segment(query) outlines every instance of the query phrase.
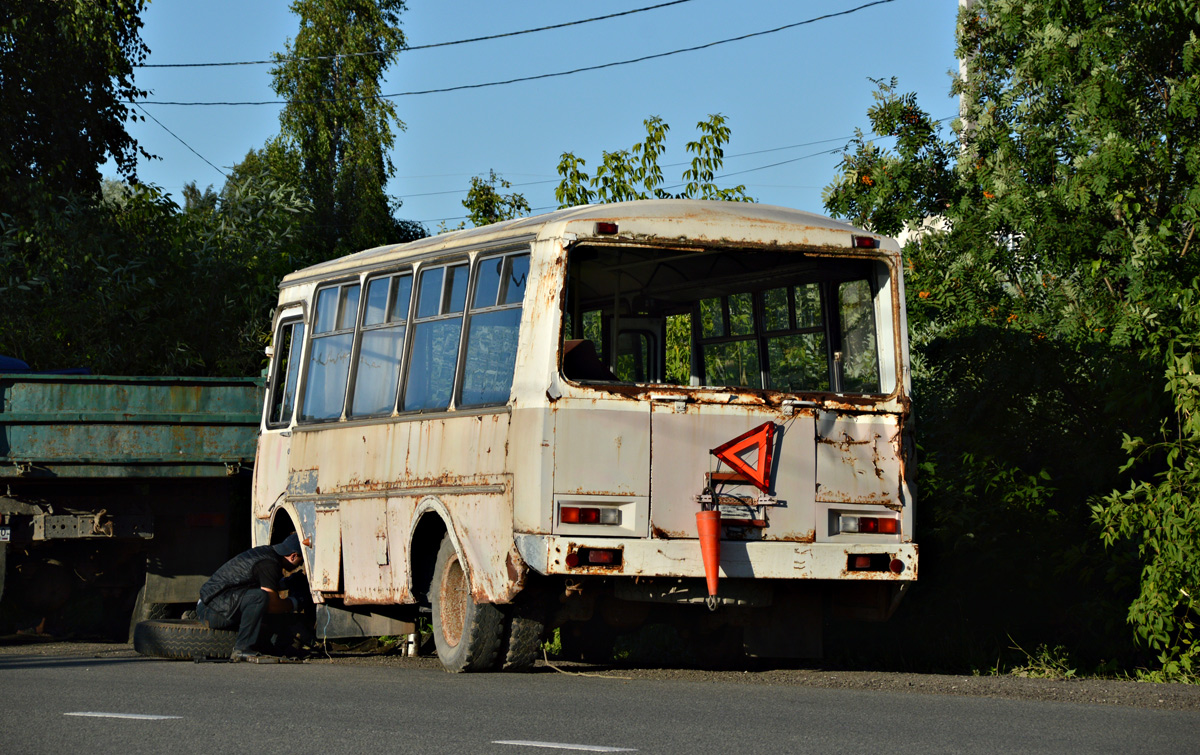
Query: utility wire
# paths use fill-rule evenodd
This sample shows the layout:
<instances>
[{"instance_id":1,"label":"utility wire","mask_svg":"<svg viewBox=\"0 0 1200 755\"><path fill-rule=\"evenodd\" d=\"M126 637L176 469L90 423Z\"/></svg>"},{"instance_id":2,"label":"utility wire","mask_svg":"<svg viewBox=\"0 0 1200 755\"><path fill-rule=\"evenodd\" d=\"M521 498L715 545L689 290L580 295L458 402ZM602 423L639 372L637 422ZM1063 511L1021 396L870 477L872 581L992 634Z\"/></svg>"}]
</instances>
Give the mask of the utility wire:
<instances>
[{"instance_id":1,"label":"utility wire","mask_svg":"<svg viewBox=\"0 0 1200 755\"><path fill-rule=\"evenodd\" d=\"M844 143L854 136L846 136L846 137L827 139L754 151L725 155L723 159L729 159L797 148L832 142ZM464 190L453 190L400 195L400 199L456 194L463 194ZM557 183L561 181L561 177L552 179L515 183L511 184L512 188L539 185L549 183ZM690 165L690 161L664 164L661 168L669 168Z\"/></svg>"},{"instance_id":2,"label":"utility wire","mask_svg":"<svg viewBox=\"0 0 1200 755\"><path fill-rule=\"evenodd\" d=\"M760 166L713 176L713 180L725 179L732 175L740 175L773 168L823 155L837 155L843 148L835 148L809 154ZM765 152L777 152L787 149L797 149L801 146L808 146L838 142L844 144L855 137L851 136L828 139L818 139L814 142L807 142L745 152L725 156L725 160L735 157L747 157L751 155L761 155ZM449 191L434 191L418 194L401 194L400 199L408 199L418 197L436 197L445 194L466 194L467 190L458 189ZM541 181L525 181L520 184L512 184L512 188L519 186L537 186L541 184L556 184L563 178ZM687 166L692 162L669 162L660 167L669 168L676 168L680 166ZM417 221L420 222L436 222L450 220L460 220L467 215L456 217L444 217L436 218L432 221ZM959 115L947 115L946 117L935 120L935 124L942 124L949 120L954 120ZM862 134L866 138L882 138L879 133ZM666 192L687 184L675 184L666 187ZM534 208L531 212L552 208Z\"/></svg>"},{"instance_id":3,"label":"utility wire","mask_svg":"<svg viewBox=\"0 0 1200 755\"><path fill-rule=\"evenodd\" d=\"M168 128L160 121L137 103L130 103L146 116L152 120L168 133L172 136L198 157L228 180L230 176L223 171L193 148L184 140Z\"/></svg>"},{"instance_id":4,"label":"utility wire","mask_svg":"<svg viewBox=\"0 0 1200 755\"><path fill-rule=\"evenodd\" d=\"M224 106L306 104L384 99L476 89L565 76L637 63L710 48L721 45L771 34L824 20L847 15L875 6L891 3L897 0L877 0L840 12L832 13L767 30L725 39L701 45L620 61L569 70L477 84L461 85L443 88L411 91L371 96L328 98L312 100L230 101L197 102L179 101L142 101L146 104L189 106Z\"/></svg>"},{"instance_id":5,"label":"utility wire","mask_svg":"<svg viewBox=\"0 0 1200 755\"><path fill-rule=\"evenodd\" d=\"M389 54L465 44L504 38L563 28L630 15L685 3L693 0L673 0L659 4L590 18L523 30L460 40L405 47L398 50L386 51L374 51L355 53L342 53L333 55L281 58L277 60L264 60L206 63L150 64L138 64L134 68L186 68L255 65L337 59L367 56L380 56Z\"/></svg>"}]
</instances>

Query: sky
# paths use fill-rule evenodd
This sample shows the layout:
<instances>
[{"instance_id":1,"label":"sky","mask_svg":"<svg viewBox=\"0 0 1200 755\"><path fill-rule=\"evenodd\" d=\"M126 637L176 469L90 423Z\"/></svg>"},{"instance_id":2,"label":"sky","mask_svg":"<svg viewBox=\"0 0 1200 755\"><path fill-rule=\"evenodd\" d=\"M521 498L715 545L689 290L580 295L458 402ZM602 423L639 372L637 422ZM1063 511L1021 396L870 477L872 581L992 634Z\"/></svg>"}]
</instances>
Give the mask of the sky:
<instances>
[{"instance_id":1,"label":"sky","mask_svg":"<svg viewBox=\"0 0 1200 755\"><path fill-rule=\"evenodd\" d=\"M719 186L743 185L756 201L823 213L820 190L835 176L840 151L858 127L866 131L875 79L898 78L900 90L917 92L919 105L937 119L955 116L958 108L950 93L957 0L892 0L850 13L749 38L651 60L533 81L429 94L405 93L487 83L603 65L700 46L854 9L873 0L786 1L782 0L690 0L674 5L550 31L402 53L386 74L385 93L395 93L396 111L406 128L396 134L391 157L396 169L387 191L402 201L398 217L423 222L430 231L465 219L462 203L471 178L494 170L525 196L535 213L555 209L556 167L563 152L570 151L588 163L584 170L592 175L603 151L627 149L645 137L643 120L657 114L670 125L666 152L659 160L670 189L687 166L686 142L697 137L696 124L714 112L724 114L732 130ZM137 68L135 85L151 91L142 107L151 118L128 125L129 132L157 159L139 161L138 179L162 188L177 200L185 182L221 189L228 169L278 133L281 104L186 106L150 102L276 101L268 64L193 68ZM142 36L150 51L146 64L206 63L263 60L282 50L298 28L298 19L282 0L156 0L144 10ZM410 46L449 42L570 22L657 5L669 0L542 1L538 0L409 0L400 20ZM114 165L101 168L106 177L117 177Z\"/></svg>"}]
</instances>

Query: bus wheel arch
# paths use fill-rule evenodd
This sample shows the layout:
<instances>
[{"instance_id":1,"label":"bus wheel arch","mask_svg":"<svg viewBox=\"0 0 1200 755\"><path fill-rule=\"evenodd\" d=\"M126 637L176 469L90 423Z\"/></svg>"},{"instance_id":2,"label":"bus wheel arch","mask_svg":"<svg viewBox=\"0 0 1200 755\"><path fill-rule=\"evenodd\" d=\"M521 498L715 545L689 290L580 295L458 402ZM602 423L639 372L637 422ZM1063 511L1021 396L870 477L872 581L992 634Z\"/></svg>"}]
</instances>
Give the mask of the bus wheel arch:
<instances>
[{"instance_id":1,"label":"bus wheel arch","mask_svg":"<svg viewBox=\"0 0 1200 755\"><path fill-rule=\"evenodd\" d=\"M448 522L448 515L439 501L428 497L419 504L412 518L413 523L409 538L409 591L419 605L430 606L430 597L428 593L431 584L440 546L445 537L453 537Z\"/></svg>"},{"instance_id":2,"label":"bus wheel arch","mask_svg":"<svg viewBox=\"0 0 1200 755\"><path fill-rule=\"evenodd\" d=\"M296 512L287 504L283 504L276 507L272 510L268 527L269 538L264 544L274 545L280 543L291 534L301 532L298 523L300 519ZM300 538L304 539L301 533Z\"/></svg>"}]
</instances>

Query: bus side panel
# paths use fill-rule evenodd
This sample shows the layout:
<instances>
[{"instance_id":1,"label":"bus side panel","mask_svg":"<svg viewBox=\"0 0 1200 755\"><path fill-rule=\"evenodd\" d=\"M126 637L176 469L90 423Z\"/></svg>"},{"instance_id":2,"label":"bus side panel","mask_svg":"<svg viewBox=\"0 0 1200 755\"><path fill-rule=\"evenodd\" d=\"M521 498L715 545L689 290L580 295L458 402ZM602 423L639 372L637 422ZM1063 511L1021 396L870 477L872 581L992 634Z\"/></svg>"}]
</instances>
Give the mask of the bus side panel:
<instances>
[{"instance_id":1,"label":"bus side panel","mask_svg":"<svg viewBox=\"0 0 1200 755\"><path fill-rule=\"evenodd\" d=\"M507 412L482 415L450 416L420 421L385 422L358 426L325 426L316 431L297 431L293 437L290 472L310 470L317 476L311 492L324 497L422 487L484 484L491 478L505 474L509 422Z\"/></svg>"},{"instance_id":2,"label":"bus side panel","mask_svg":"<svg viewBox=\"0 0 1200 755\"><path fill-rule=\"evenodd\" d=\"M291 458L292 473L303 473L311 482L293 495L337 503L339 527L304 533L308 537L339 537L346 604L378 604L412 602L409 572L410 539L415 511L435 511L451 528L469 566L473 594L484 601L505 602L516 592L524 574L513 544L512 484L506 466L509 420L507 412L337 427L326 426L317 431L301 431L294 434ZM314 542L314 549L336 552L333 544Z\"/></svg>"},{"instance_id":3,"label":"bus side panel","mask_svg":"<svg viewBox=\"0 0 1200 755\"><path fill-rule=\"evenodd\" d=\"M509 455L513 478L514 528L517 533L550 534L552 526L552 512L549 504L553 481L555 429L554 422L556 415L544 405L536 405L531 408L517 408L513 409L509 441Z\"/></svg>"},{"instance_id":4,"label":"bus side panel","mask_svg":"<svg viewBox=\"0 0 1200 755\"><path fill-rule=\"evenodd\" d=\"M389 536L387 504L383 498L348 500L340 503L340 536L342 545L345 601L347 605L360 604L382 604L402 602L396 581L403 587L403 580L394 580L393 563L403 564L406 549L404 541Z\"/></svg>"}]
</instances>

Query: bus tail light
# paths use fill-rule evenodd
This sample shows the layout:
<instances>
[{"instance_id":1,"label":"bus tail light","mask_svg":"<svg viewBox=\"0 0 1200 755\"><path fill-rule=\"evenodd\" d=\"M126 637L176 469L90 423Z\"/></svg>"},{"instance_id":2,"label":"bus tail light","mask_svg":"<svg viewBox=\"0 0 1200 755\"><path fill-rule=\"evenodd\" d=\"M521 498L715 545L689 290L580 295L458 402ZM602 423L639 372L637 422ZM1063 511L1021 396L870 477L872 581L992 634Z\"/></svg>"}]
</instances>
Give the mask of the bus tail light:
<instances>
[{"instance_id":1,"label":"bus tail light","mask_svg":"<svg viewBox=\"0 0 1200 755\"><path fill-rule=\"evenodd\" d=\"M622 549L594 548L580 548L579 550L569 553L566 557L565 561L568 568L573 568L591 566L622 566Z\"/></svg>"},{"instance_id":2,"label":"bus tail light","mask_svg":"<svg viewBox=\"0 0 1200 755\"><path fill-rule=\"evenodd\" d=\"M847 572L886 572L891 571L898 574L895 570L894 563L900 563L898 559L893 559L888 553L874 553L870 554L847 554Z\"/></svg>"},{"instance_id":3,"label":"bus tail light","mask_svg":"<svg viewBox=\"0 0 1200 755\"><path fill-rule=\"evenodd\" d=\"M621 510L614 507L588 507L564 506L560 508L559 522L563 524L588 524L619 525L621 521Z\"/></svg>"},{"instance_id":4,"label":"bus tail light","mask_svg":"<svg viewBox=\"0 0 1200 755\"><path fill-rule=\"evenodd\" d=\"M882 534L897 534L899 530L899 519L892 517L876 517L840 515L838 528L840 532L847 533Z\"/></svg>"}]
</instances>

